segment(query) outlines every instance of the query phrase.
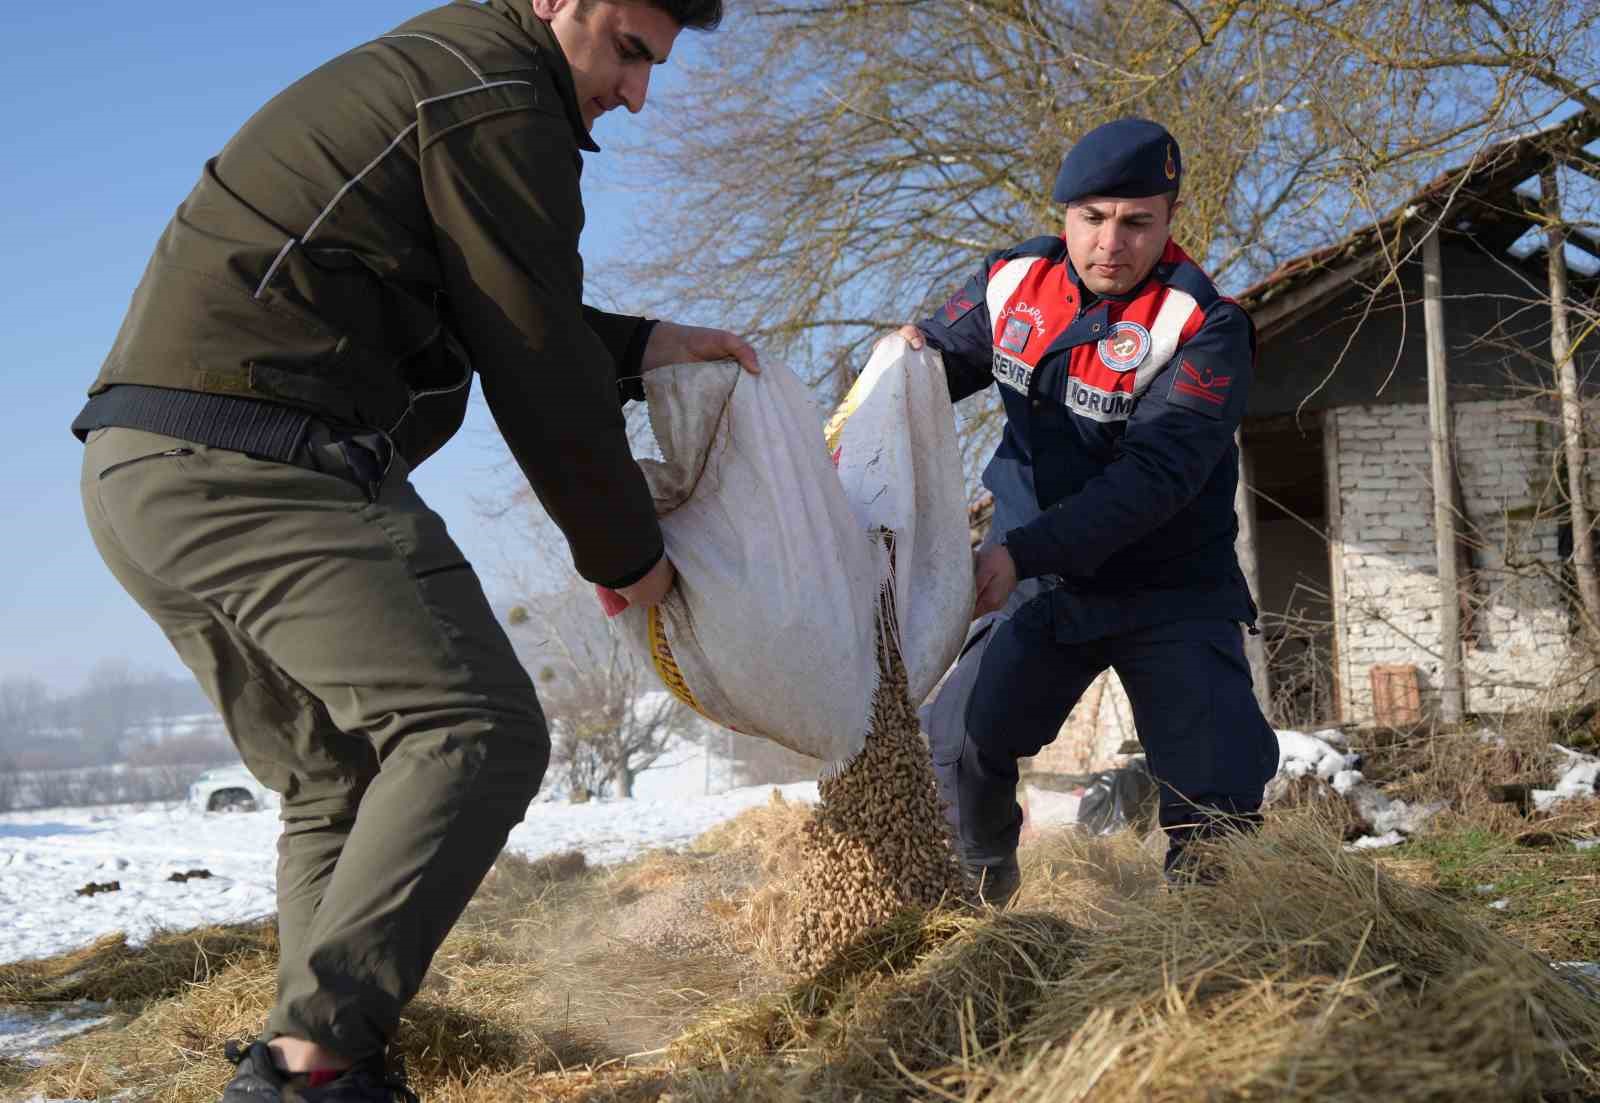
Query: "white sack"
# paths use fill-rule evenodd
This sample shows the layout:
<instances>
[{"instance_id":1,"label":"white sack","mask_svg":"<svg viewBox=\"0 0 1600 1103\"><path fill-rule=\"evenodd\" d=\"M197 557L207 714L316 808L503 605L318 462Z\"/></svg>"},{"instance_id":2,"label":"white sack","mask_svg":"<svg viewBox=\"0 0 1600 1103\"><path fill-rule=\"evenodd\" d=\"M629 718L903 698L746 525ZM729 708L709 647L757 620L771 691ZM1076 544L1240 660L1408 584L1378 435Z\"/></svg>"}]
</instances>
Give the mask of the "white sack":
<instances>
[{"instance_id":1,"label":"white sack","mask_svg":"<svg viewBox=\"0 0 1600 1103\"><path fill-rule=\"evenodd\" d=\"M678 569L677 583L659 608L659 620L683 683L677 686L651 647L650 617L646 610L628 608L618 618L630 641L652 657L667 686L715 722L823 759L845 757L857 750L874 688L874 602L882 569L879 556L860 532L824 448L818 414L801 382L783 367L768 366L759 377L746 374L735 363L665 367L643 377L651 423L664 460L640 462L657 503L668 555Z\"/></svg>"},{"instance_id":2,"label":"white sack","mask_svg":"<svg viewBox=\"0 0 1600 1103\"><path fill-rule=\"evenodd\" d=\"M895 534L894 606L912 701L917 705L930 693L957 655L968 629L975 596L963 469L956 440L953 410L940 355L932 350L914 351L897 335L881 342L827 428L828 446L835 450L838 476L863 532L886 528Z\"/></svg>"},{"instance_id":3,"label":"white sack","mask_svg":"<svg viewBox=\"0 0 1600 1103\"><path fill-rule=\"evenodd\" d=\"M877 670L874 626L880 593L891 577L890 560L873 531L881 527L894 531L896 630L917 701L936 683L961 644L974 600L967 520L951 405L937 352L912 352L897 337L882 345L828 428L839 452L836 473L812 397L791 371L771 364L755 377L730 364L684 365L655 370L643 377L651 423L664 460L641 462L678 575L673 591L655 612L630 608L617 618L632 646L651 659L669 690L718 723L833 763L853 757L863 745Z\"/></svg>"}]
</instances>

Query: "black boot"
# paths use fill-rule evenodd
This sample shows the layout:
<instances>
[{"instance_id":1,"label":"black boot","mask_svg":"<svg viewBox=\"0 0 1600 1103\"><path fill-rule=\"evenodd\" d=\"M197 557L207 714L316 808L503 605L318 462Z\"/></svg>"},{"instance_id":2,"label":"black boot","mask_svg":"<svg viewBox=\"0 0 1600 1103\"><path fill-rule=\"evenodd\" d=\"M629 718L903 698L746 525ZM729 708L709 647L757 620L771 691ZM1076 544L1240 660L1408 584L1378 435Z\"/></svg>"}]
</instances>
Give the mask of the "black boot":
<instances>
[{"instance_id":1,"label":"black boot","mask_svg":"<svg viewBox=\"0 0 1600 1103\"><path fill-rule=\"evenodd\" d=\"M383 1055L376 1055L356 1064L334 1079L311 1087L307 1075L286 1073L276 1067L266 1043L256 1042L247 1045L231 1042L225 1046L225 1054L236 1066L235 1075L225 1088L220 1103L420 1103L419 1098L406 1087L403 1071L395 1078L388 1075Z\"/></svg>"},{"instance_id":2,"label":"black boot","mask_svg":"<svg viewBox=\"0 0 1600 1103\"><path fill-rule=\"evenodd\" d=\"M1164 864L1164 874L1167 885L1176 887L1217 883L1224 874L1204 844L1230 834L1249 834L1258 830L1263 820L1259 812L1207 807L1189 809L1186 820L1174 826L1163 826L1169 842Z\"/></svg>"},{"instance_id":3,"label":"black boot","mask_svg":"<svg viewBox=\"0 0 1600 1103\"><path fill-rule=\"evenodd\" d=\"M1016 854L1012 853L1000 859L977 860L967 859L962 862L968 880L975 890L978 899L983 905L997 910L1003 908L1015 895L1020 887L1020 870Z\"/></svg>"}]
</instances>

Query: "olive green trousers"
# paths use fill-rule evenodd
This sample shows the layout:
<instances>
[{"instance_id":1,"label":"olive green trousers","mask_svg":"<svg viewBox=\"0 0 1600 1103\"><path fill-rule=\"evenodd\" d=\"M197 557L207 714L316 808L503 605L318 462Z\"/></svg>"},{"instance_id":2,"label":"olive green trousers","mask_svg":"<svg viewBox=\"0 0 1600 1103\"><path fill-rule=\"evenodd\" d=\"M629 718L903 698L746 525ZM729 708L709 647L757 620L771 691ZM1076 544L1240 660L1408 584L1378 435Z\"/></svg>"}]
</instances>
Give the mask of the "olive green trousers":
<instances>
[{"instance_id":1,"label":"olive green trousers","mask_svg":"<svg viewBox=\"0 0 1600 1103\"><path fill-rule=\"evenodd\" d=\"M420 500L398 456L378 488L343 471L336 445L307 451L306 465L277 463L131 429L97 429L86 444L82 488L89 529L110 571L163 630L216 706L248 768L283 799L277 880L281 950L278 999L264 1034L306 1038L357 1060L385 1047L437 950L536 794L549 758L548 730L533 686L470 568L438 517Z\"/></svg>"}]
</instances>

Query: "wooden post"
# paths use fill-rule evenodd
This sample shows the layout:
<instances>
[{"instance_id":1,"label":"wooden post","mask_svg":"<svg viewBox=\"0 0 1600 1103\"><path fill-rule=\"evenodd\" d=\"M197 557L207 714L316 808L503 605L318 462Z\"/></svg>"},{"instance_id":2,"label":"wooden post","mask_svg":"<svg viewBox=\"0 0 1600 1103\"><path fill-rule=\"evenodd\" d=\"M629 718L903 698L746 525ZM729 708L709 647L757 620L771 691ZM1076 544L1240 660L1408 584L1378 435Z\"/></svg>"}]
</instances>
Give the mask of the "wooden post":
<instances>
[{"instance_id":1,"label":"wooden post","mask_svg":"<svg viewBox=\"0 0 1600 1103\"><path fill-rule=\"evenodd\" d=\"M1342 662L1349 651L1340 636L1347 624L1346 588L1343 559L1342 490L1339 466L1337 411L1331 408L1322 412L1320 419L1324 462L1326 535L1330 570L1329 601L1332 620L1330 660L1333 674L1333 715L1329 718L1334 724L1353 718L1352 701L1345 696L1354 684Z\"/></svg>"},{"instance_id":2,"label":"wooden post","mask_svg":"<svg viewBox=\"0 0 1600 1103\"><path fill-rule=\"evenodd\" d=\"M1552 162L1541 173L1542 205L1547 218L1546 229L1550 298L1552 317L1550 347L1558 384L1569 497L1574 566L1579 595L1592 636L1600 622L1600 579L1597 579L1591 515L1587 501L1584 442L1584 415L1570 340L1565 302L1569 283L1565 258L1566 231L1562 222L1556 168Z\"/></svg>"},{"instance_id":3,"label":"wooden post","mask_svg":"<svg viewBox=\"0 0 1600 1103\"><path fill-rule=\"evenodd\" d=\"M1259 610L1262 602L1259 572L1259 541L1256 505L1253 491L1254 465L1251 453L1244 448L1242 432L1236 432L1236 442L1239 453L1239 468L1235 504L1238 526L1236 553L1250 592ZM1255 696L1263 714L1269 716L1271 697L1265 641L1258 624L1255 635L1247 631L1244 637L1244 650L1250 669Z\"/></svg>"},{"instance_id":4,"label":"wooden post","mask_svg":"<svg viewBox=\"0 0 1600 1103\"><path fill-rule=\"evenodd\" d=\"M1453 480L1452 415L1448 397L1447 347L1442 304L1442 268L1436 227L1429 232L1423 244L1423 278L1435 538L1439 597L1438 604L1441 718L1448 723L1459 722L1464 711L1456 523L1451 490Z\"/></svg>"}]
</instances>

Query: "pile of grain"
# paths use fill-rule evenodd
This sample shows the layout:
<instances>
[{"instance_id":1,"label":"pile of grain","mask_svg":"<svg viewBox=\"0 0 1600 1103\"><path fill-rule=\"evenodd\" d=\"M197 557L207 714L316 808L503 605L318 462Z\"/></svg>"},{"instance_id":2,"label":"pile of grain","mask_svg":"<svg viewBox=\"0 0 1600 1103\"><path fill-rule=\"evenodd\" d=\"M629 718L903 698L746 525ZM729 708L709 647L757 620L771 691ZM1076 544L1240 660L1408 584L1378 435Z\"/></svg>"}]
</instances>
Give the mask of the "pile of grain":
<instances>
[{"instance_id":1,"label":"pile of grain","mask_svg":"<svg viewBox=\"0 0 1600 1103\"><path fill-rule=\"evenodd\" d=\"M787 936L787 956L797 970L815 972L872 927L909 908L929 908L959 900L967 891L938 796L928 753L908 691L905 668L880 615L878 631L879 684L863 751L843 769L818 782L821 800L804 829L805 861L798 880L797 907Z\"/></svg>"}]
</instances>

